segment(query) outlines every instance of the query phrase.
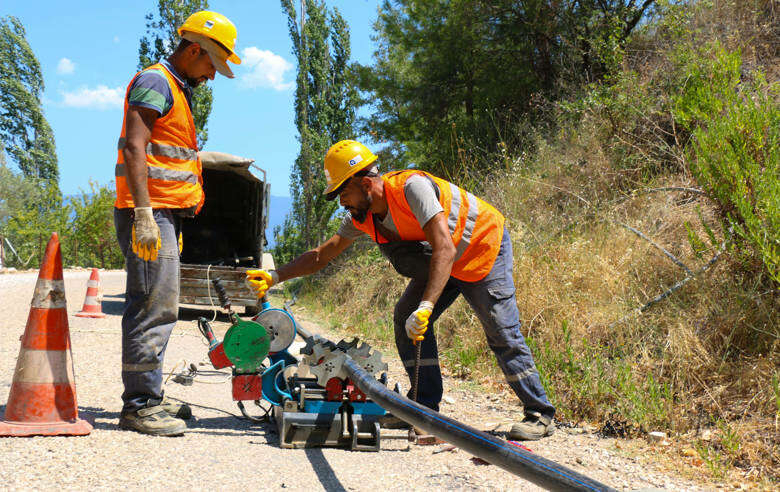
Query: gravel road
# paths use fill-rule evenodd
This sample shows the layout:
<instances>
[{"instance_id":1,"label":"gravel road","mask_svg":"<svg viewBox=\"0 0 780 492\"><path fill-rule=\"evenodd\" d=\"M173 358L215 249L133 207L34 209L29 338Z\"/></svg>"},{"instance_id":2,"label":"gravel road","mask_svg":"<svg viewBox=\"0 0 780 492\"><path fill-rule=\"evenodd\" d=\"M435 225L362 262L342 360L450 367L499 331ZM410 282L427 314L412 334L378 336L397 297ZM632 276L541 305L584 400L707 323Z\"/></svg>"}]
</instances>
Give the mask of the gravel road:
<instances>
[{"instance_id":1,"label":"gravel road","mask_svg":"<svg viewBox=\"0 0 780 492\"><path fill-rule=\"evenodd\" d=\"M214 377L187 387L169 381L165 394L203 406L193 408L195 418L188 423L189 433L177 438L152 437L117 429L120 406L120 319L123 302L125 272L111 271L101 273L104 319L79 318L71 316L82 308L89 271L66 271L65 280L80 416L95 425L92 434L85 437L0 438L0 490L59 489L236 490L244 489L341 490L540 490L531 484L496 467L476 464L465 451L441 451L444 446L414 446L402 440L384 440L380 453L354 452L338 449L289 450L278 447L278 437L272 425L254 425L229 414L238 414L229 385ZM621 490L660 488L668 490L706 490L703 486L664 473L647 452L650 447L628 441L603 438L585 430L560 428L551 438L527 445L535 452ZM23 333L37 273L0 274L0 403L0 416L4 412L19 346L19 336ZM471 390L458 382L446 378L442 412L480 429L506 431L520 409L508 398ZM168 347L165 370L170 372L178 364L204 361L206 350L194 320L206 312L184 308ZM407 383L396 354L384 354L390 365L390 382ZM338 340L333 334L322 332L303 310L293 307L297 320L310 330ZM229 325L217 322L219 337Z\"/></svg>"}]
</instances>

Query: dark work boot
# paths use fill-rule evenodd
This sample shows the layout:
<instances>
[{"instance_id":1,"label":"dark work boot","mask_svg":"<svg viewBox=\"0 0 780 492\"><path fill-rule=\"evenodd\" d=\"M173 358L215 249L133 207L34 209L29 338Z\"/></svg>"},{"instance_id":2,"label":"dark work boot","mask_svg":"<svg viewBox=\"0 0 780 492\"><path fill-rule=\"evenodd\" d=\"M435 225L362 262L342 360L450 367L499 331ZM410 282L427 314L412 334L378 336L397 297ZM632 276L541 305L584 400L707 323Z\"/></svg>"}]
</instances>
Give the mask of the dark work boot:
<instances>
[{"instance_id":1,"label":"dark work boot","mask_svg":"<svg viewBox=\"0 0 780 492\"><path fill-rule=\"evenodd\" d=\"M120 417L119 423L119 427L123 429L132 430L145 434L160 436L177 436L182 435L187 429L186 425L184 421L173 417L168 414L160 404L152 406L147 406L132 412L123 412Z\"/></svg>"},{"instance_id":2,"label":"dark work boot","mask_svg":"<svg viewBox=\"0 0 780 492\"><path fill-rule=\"evenodd\" d=\"M539 412L530 411L526 413L525 418L519 423L513 425L507 435L507 439L518 440L538 440L544 437L550 436L554 433L555 427L551 418L542 416Z\"/></svg>"}]
</instances>

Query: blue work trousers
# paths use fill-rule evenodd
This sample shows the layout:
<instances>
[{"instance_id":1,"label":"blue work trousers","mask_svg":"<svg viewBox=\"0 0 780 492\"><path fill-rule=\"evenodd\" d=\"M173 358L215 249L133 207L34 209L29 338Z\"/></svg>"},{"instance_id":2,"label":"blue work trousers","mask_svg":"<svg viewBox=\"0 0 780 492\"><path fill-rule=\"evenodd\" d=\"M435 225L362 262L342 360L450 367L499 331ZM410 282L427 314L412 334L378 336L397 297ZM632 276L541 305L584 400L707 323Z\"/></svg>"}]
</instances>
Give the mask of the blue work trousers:
<instances>
[{"instance_id":1,"label":"blue work trousers","mask_svg":"<svg viewBox=\"0 0 780 492\"><path fill-rule=\"evenodd\" d=\"M125 257L127 274L124 313L122 319L122 347L123 413L135 411L145 406L149 400L161 400L163 395L162 388L162 374L164 354L171 333L178 319L179 275L179 261L178 238L181 226L181 218L168 209L154 209L153 214L161 235L161 246L156 261L143 261L132 251L131 232L134 220L133 209L114 209L114 219L118 242Z\"/></svg>"},{"instance_id":2,"label":"blue work trousers","mask_svg":"<svg viewBox=\"0 0 780 492\"><path fill-rule=\"evenodd\" d=\"M508 383L523 404L525 412L536 411L547 417L553 418L555 409L547 398L531 353L520 330L521 326L516 300L512 269L513 261L512 243L505 228L499 252L492 269L485 278L476 282L465 282L451 276L432 312L422 345L419 372L418 402L438 411L443 391L434 324L443 312L462 294L474 311L482 325L489 345L506 377ZM411 381L414 376L415 348L405 329L406 320L418 307L427 284L429 253L405 251L401 248L396 254L405 256L393 258L393 254L387 255L398 272L412 277L405 291L395 306L394 315L395 339L399 354Z\"/></svg>"}]
</instances>

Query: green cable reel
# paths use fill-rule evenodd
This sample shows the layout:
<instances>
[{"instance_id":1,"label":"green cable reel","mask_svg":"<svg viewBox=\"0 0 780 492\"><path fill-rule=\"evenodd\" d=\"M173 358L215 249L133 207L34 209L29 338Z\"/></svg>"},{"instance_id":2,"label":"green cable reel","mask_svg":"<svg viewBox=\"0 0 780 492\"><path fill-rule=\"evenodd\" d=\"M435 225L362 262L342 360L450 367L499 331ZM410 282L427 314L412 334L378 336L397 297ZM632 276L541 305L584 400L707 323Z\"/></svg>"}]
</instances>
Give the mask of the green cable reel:
<instances>
[{"instance_id":1,"label":"green cable reel","mask_svg":"<svg viewBox=\"0 0 780 492\"><path fill-rule=\"evenodd\" d=\"M243 321L237 315L233 314L232 320L233 324L226 333L223 340L224 351L226 356L234 366L238 373L252 373L261 371L263 360L268 356L271 338L263 326L253 321Z\"/></svg>"}]
</instances>

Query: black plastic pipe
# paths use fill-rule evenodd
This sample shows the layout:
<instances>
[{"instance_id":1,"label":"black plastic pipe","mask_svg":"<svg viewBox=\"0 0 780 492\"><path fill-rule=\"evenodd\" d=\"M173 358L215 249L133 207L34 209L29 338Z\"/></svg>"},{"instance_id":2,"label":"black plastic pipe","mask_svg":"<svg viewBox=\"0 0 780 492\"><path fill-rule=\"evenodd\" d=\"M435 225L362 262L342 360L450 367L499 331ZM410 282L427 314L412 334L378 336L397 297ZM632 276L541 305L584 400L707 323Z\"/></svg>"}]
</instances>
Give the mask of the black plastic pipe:
<instances>
[{"instance_id":1,"label":"black plastic pipe","mask_svg":"<svg viewBox=\"0 0 780 492\"><path fill-rule=\"evenodd\" d=\"M408 423L440 438L466 451L548 490L555 491L614 491L614 489L552 461L532 453L487 433L480 431L421 405L389 389L365 371L347 355L344 365L349 377L365 394L381 407Z\"/></svg>"}]
</instances>

